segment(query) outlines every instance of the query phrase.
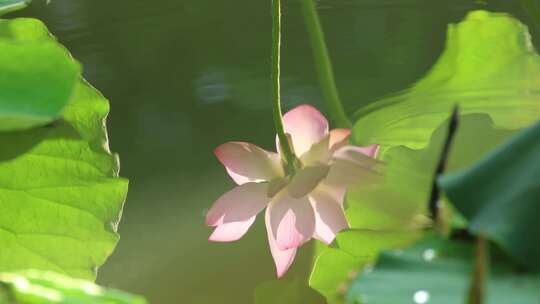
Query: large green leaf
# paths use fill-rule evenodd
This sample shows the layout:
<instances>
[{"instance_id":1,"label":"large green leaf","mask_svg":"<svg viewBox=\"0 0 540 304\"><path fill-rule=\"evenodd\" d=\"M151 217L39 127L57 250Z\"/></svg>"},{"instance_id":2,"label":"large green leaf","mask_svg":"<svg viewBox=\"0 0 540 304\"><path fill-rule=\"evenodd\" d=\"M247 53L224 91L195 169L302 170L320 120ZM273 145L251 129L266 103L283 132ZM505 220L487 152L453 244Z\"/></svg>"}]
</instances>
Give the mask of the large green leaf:
<instances>
[{"instance_id":1,"label":"large green leaf","mask_svg":"<svg viewBox=\"0 0 540 304\"><path fill-rule=\"evenodd\" d=\"M312 272L310 278L310 286L318 291L325 296L329 304L334 304L343 303L345 294L351 279L355 277L357 272L362 270L367 265L373 263L379 252L384 249L402 247L412 242L422 234L417 231L386 231L364 230L350 230L339 233L336 239L337 248L327 248L321 252L317 258Z\"/></svg>"},{"instance_id":2,"label":"large green leaf","mask_svg":"<svg viewBox=\"0 0 540 304\"><path fill-rule=\"evenodd\" d=\"M484 113L489 115L497 128L518 129L527 126L540 117L540 58L533 48L527 28L517 20L506 14L475 11L470 13L465 20L448 28L446 47L438 61L428 74L408 91L398 96L381 100L356 113L359 118L353 129L353 142L360 145L377 143L385 147L402 145L414 149L425 148L435 128L448 118L455 104L459 104L461 114Z\"/></svg>"},{"instance_id":3,"label":"large green leaf","mask_svg":"<svg viewBox=\"0 0 540 304\"><path fill-rule=\"evenodd\" d=\"M430 238L422 241L411 248L404 251L385 252L381 254L373 270L361 273L349 290L347 297L349 303L360 304L402 304L415 303L420 304L429 303L446 304L465 303L470 285L474 255L472 244L455 241L451 242L443 239ZM492 258L491 267L486 286L487 296L487 304L531 304L540 302L540 276L536 274L529 274L517 272L501 256Z\"/></svg>"},{"instance_id":4,"label":"large green leaf","mask_svg":"<svg viewBox=\"0 0 540 304\"><path fill-rule=\"evenodd\" d=\"M109 110L108 102L93 88L84 81L79 82L73 100L65 111L63 119L50 127L0 134L0 211L0 271L13 271L30 268L49 270L79 278L94 279L98 268L113 251L118 239L116 231L127 190L127 181L118 177L118 159L109 152L104 120Z\"/></svg>"},{"instance_id":5,"label":"large green leaf","mask_svg":"<svg viewBox=\"0 0 540 304\"><path fill-rule=\"evenodd\" d=\"M316 258L309 281L309 285L323 295L324 295L328 304L339 304L344 302L344 297L350 281L362 267L366 264L366 260L352 255L338 248L325 248Z\"/></svg>"},{"instance_id":6,"label":"large green leaf","mask_svg":"<svg viewBox=\"0 0 540 304\"><path fill-rule=\"evenodd\" d=\"M80 75L80 66L70 55L48 32L46 28L40 21L33 19L24 19L6 20L0 19L0 131L9 131L26 129L46 124L61 117L62 112L72 96L78 81L78 75ZM2 1L6 4L17 5L18 1ZM0 13L2 4L0 2Z\"/></svg>"},{"instance_id":7,"label":"large green leaf","mask_svg":"<svg viewBox=\"0 0 540 304\"><path fill-rule=\"evenodd\" d=\"M337 248L327 248L318 255L310 280L311 286L326 296L330 303L342 303L344 299L341 292L350 280L350 274L361 269L367 264L372 263L380 249L403 247L421 236L423 228L431 224L427 215L427 206L437 161L440 156L441 147L447 133L447 124L446 120L434 131L427 147L423 149L416 150L405 147L395 147L388 149L383 159L386 163L384 183L375 187L353 189L348 193L346 215L353 230L339 234L336 242ZM485 114L472 114L461 116L447 170L452 171L466 167L480 158L511 135L511 132L494 129L492 120ZM448 221L453 219L451 210L444 207L444 218Z\"/></svg>"},{"instance_id":8,"label":"large green leaf","mask_svg":"<svg viewBox=\"0 0 540 304\"><path fill-rule=\"evenodd\" d=\"M498 243L524 264L533 266L540 269L540 244L538 236L540 232L540 165L540 122L532 127L523 131L510 139L507 143L497 149L471 167L463 171L440 178L439 183L452 203L470 221L470 230L475 233L481 233Z\"/></svg>"},{"instance_id":9,"label":"large green leaf","mask_svg":"<svg viewBox=\"0 0 540 304\"><path fill-rule=\"evenodd\" d=\"M34 271L25 271L18 273L0 273L0 303L7 304L81 304L85 303L102 304L145 304L146 302L142 297L136 296L117 290L103 288L88 281L70 278L65 276L50 272L41 272L33 270Z\"/></svg>"},{"instance_id":10,"label":"large green leaf","mask_svg":"<svg viewBox=\"0 0 540 304\"><path fill-rule=\"evenodd\" d=\"M0 16L4 14L24 8L32 1L30 0L0 0Z\"/></svg>"}]
</instances>

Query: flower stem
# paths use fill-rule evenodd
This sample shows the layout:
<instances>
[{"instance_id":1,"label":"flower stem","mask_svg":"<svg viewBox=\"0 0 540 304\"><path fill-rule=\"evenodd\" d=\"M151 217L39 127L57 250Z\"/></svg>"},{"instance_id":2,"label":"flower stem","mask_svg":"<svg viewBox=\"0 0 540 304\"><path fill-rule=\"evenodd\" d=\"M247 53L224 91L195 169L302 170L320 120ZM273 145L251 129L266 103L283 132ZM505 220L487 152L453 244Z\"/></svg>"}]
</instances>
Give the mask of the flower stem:
<instances>
[{"instance_id":1,"label":"flower stem","mask_svg":"<svg viewBox=\"0 0 540 304\"><path fill-rule=\"evenodd\" d=\"M485 284L487 276L489 265L489 245L483 235L479 235L477 238L475 254L475 259L474 270L472 276L472 281L470 286L468 300L467 304L483 304L485 301Z\"/></svg>"},{"instance_id":2,"label":"flower stem","mask_svg":"<svg viewBox=\"0 0 540 304\"><path fill-rule=\"evenodd\" d=\"M314 56L321 89L324 96L323 100L332 120L336 123L338 127L349 128L353 125L346 114L339 96L335 82L333 70L321 25L313 0L301 0L305 22L310 39Z\"/></svg>"},{"instance_id":3,"label":"flower stem","mask_svg":"<svg viewBox=\"0 0 540 304\"><path fill-rule=\"evenodd\" d=\"M459 121L459 107L455 105L450 118L446 139L442 148L441 154L433 178L430 199L429 198L428 208L436 231L440 232L444 230L442 219L440 213L441 206L440 205L440 190L437 183L438 177L444 173L449 156L451 147L455 137Z\"/></svg>"},{"instance_id":4,"label":"flower stem","mask_svg":"<svg viewBox=\"0 0 540 304\"><path fill-rule=\"evenodd\" d=\"M532 0L520 0L521 4L523 8L529 15L533 21L535 26L538 31L540 31L540 5L538 1Z\"/></svg>"},{"instance_id":5,"label":"flower stem","mask_svg":"<svg viewBox=\"0 0 540 304\"><path fill-rule=\"evenodd\" d=\"M293 152L290 142L284 131L283 121L281 107L280 82L280 58L281 36L281 0L272 0L272 74L273 111L273 118L275 127L279 140L281 148L281 153L284 157L284 159L288 173L293 173L295 169L296 157Z\"/></svg>"}]
</instances>

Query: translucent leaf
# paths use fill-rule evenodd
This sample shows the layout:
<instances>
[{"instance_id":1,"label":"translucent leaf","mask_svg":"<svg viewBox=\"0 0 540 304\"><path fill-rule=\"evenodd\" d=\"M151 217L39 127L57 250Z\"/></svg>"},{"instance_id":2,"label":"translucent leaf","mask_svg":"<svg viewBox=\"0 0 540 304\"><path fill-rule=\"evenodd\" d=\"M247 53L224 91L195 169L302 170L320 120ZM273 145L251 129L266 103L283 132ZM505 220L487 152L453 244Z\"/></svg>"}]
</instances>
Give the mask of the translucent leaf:
<instances>
[{"instance_id":1,"label":"translucent leaf","mask_svg":"<svg viewBox=\"0 0 540 304\"><path fill-rule=\"evenodd\" d=\"M411 231L388 231L350 230L339 233L336 240L337 248L327 248L321 252L317 258L312 272L310 278L310 286L325 296L329 304L334 304L343 303L345 294L351 279L367 265L373 263L379 252L384 249L391 248L398 248L409 244L421 236L421 232Z\"/></svg>"},{"instance_id":2,"label":"translucent leaf","mask_svg":"<svg viewBox=\"0 0 540 304\"><path fill-rule=\"evenodd\" d=\"M357 271L365 264L365 261L337 248L326 248L317 256L309 282L310 286L325 296L328 304L336 304L343 303L345 294L351 277L355 276Z\"/></svg>"},{"instance_id":3,"label":"translucent leaf","mask_svg":"<svg viewBox=\"0 0 540 304\"><path fill-rule=\"evenodd\" d=\"M0 273L0 303L17 304L75 304L79 303L110 304L144 304L147 302L141 297L132 295L118 290L110 289L106 289L91 282L72 278L50 272L41 272L33 270L16 273Z\"/></svg>"},{"instance_id":4,"label":"translucent leaf","mask_svg":"<svg viewBox=\"0 0 540 304\"><path fill-rule=\"evenodd\" d=\"M414 149L420 149L426 147L433 132L442 122L448 118L454 105L459 104L461 114L482 113L488 114L494 123L495 127L514 130L526 127L540 117L540 58L533 48L527 28L514 18L506 14L475 11L470 13L464 21L449 26L445 51L428 74L408 91L395 97L384 99L358 111L356 115L360 117L353 128L353 142L360 145L377 144L387 147L402 145Z\"/></svg>"},{"instance_id":5,"label":"translucent leaf","mask_svg":"<svg viewBox=\"0 0 540 304\"><path fill-rule=\"evenodd\" d=\"M374 261L380 250L403 247L422 237L424 228L432 224L427 215L427 204L431 189L436 163L440 155L440 150L446 135L448 122L444 121L433 133L427 148L416 150L405 147L395 147L388 149L383 158L386 164L384 170L385 176L383 184L374 187L351 189L347 195L347 206L346 213L349 223L354 229L338 234L336 241L337 248L327 248L317 258L310 281L311 286L326 296L331 303L344 303L343 289L350 281L349 275L360 270ZM458 129L451 152L448 167L448 171L454 171L472 164L511 135L508 131L494 130L492 121L487 115L472 114L461 116ZM444 208L444 218L449 222L453 219L451 210Z\"/></svg>"},{"instance_id":6,"label":"translucent leaf","mask_svg":"<svg viewBox=\"0 0 540 304\"><path fill-rule=\"evenodd\" d=\"M109 152L104 120L109 108L107 100L82 80L77 87L74 98L64 113L64 118L51 127L16 132L0 133L0 211L0 271L13 271L30 268L53 271L79 278L94 279L98 268L112 252L118 240L117 227L127 190L127 181L118 177L118 159Z\"/></svg>"}]
</instances>

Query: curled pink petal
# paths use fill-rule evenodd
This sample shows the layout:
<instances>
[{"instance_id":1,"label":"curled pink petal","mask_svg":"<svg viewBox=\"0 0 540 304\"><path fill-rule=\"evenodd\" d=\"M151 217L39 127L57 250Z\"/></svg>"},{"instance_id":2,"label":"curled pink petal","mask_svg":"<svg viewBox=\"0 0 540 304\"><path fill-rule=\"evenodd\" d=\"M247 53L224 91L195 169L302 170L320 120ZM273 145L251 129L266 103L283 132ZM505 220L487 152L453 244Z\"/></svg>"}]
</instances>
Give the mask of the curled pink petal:
<instances>
[{"instance_id":1,"label":"curled pink petal","mask_svg":"<svg viewBox=\"0 0 540 304\"><path fill-rule=\"evenodd\" d=\"M328 133L329 127L328 122L321 112L312 106L310 105L300 105L287 112L283 117L284 126L285 132L291 135L295 153L297 156L301 156L309 150L311 146L321 141ZM279 143L278 146L278 152L279 150Z\"/></svg>"},{"instance_id":2,"label":"curled pink petal","mask_svg":"<svg viewBox=\"0 0 540 304\"><path fill-rule=\"evenodd\" d=\"M252 215L252 217L245 221L232 222L219 225L215 228L213 233L210 235L209 240L216 242L230 242L235 241L241 238L249 229L254 222L256 217Z\"/></svg>"},{"instance_id":3,"label":"curled pink petal","mask_svg":"<svg viewBox=\"0 0 540 304\"><path fill-rule=\"evenodd\" d=\"M277 244L279 249L284 250L299 247L309 240L313 235L315 226L314 211L309 201L308 197L297 199L291 197L285 192L280 194L268 205L267 212L270 212L270 225Z\"/></svg>"},{"instance_id":4,"label":"curled pink petal","mask_svg":"<svg viewBox=\"0 0 540 304\"><path fill-rule=\"evenodd\" d=\"M314 238L315 238L329 245L335 238L338 232L349 227L345 217L342 205L342 201L335 201L335 193L340 191L332 191L327 193L324 191L318 189L310 194L311 201L315 214L315 227Z\"/></svg>"},{"instance_id":5,"label":"curled pink petal","mask_svg":"<svg viewBox=\"0 0 540 304\"><path fill-rule=\"evenodd\" d=\"M349 129L337 128L339 129L334 129L330 131L330 135L329 146L330 149L335 151L337 149L347 144L350 136L351 134L351 130Z\"/></svg>"},{"instance_id":6,"label":"curled pink petal","mask_svg":"<svg viewBox=\"0 0 540 304\"><path fill-rule=\"evenodd\" d=\"M382 162L375 159L370 155L377 154L377 149L375 146L369 147L369 151L366 152L364 148L352 146L345 146L340 148L333 154L332 161L328 175L324 182L330 186L346 187L352 184L363 185L372 184L380 181L382 177L381 168L382 170Z\"/></svg>"},{"instance_id":7,"label":"curled pink petal","mask_svg":"<svg viewBox=\"0 0 540 304\"><path fill-rule=\"evenodd\" d=\"M364 147L354 146L350 145L346 145L341 147L335 151L333 155L335 158L339 158L348 160L352 161L363 162L366 156L370 158L375 158L378 154L380 147L379 145L372 145Z\"/></svg>"},{"instance_id":8,"label":"curled pink petal","mask_svg":"<svg viewBox=\"0 0 540 304\"><path fill-rule=\"evenodd\" d=\"M255 145L244 142L229 142L219 146L215 151L215 155L224 166L231 177L239 185L249 182L255 182L268 181L274 178L283 176L283 171L279 154L266 151Z\"/></svg>"},{"instance_id":9,"label":"curled pink petal","mask_svg":"<svg viewBox=\"0 0 540 304\"><path fill-rule=\"evenodd\" d=\"M267 208L265 215L265 220L268 239L270 249L276 268L277 277L280 278L285 274L291 265L294 260L296 253L297 248L286 249L288 250L282 250L278 247L271 227L270 220L270 212Z\"/></svg>"},{"instance_id":10,"label":"curled pink petal","mask_svg":"<svg viewBox=\"0 0 540 304\"><path fill-rule=\"evenodd\" d=\"M244 222L249 220L260 212L267 205L270 200L267 196L267 184L263 183L247 183L236 187L219 198L208 212L206 216L206 224L210 226L217 226L234 222Z\"/></svg>"},{"instance_id":11,"label":"curled pink petal","mask_svg":"<svg viewBox=\"0 0 540 304\"><path fill-rule=\"evenodd\" d=\"M373 145L372 145L364 147L357 147L358 151L370 157L375 158L376 158L380 149L380 146L375 144Z\"/></svg>"}]
</instances>

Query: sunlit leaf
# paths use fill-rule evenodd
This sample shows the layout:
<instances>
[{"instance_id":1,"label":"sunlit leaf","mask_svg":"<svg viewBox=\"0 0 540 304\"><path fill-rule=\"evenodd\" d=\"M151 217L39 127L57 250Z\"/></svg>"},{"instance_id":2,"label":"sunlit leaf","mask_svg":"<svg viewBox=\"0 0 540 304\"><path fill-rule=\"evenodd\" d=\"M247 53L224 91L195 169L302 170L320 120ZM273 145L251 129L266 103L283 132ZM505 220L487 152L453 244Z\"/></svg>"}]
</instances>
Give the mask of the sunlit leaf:
<instances>
[{"instance_id":1,"label":"sunlit leaf","mask_svg":"<svg viewBox=\"0 0 540 304\"><path fill-rule=\"evenodd\" d=\"M441 147L447 133L447 121L444 121L433 133L428 146L420 151L404 147L395 147L387 150L384 159L386 165L384 169L385 177L384 183L376 187L352 189L348 192L346 215L353 230L340 233L336 241L337 248L328 248L318 256L310 281L311 286L326 296L331 303L343 303L343 293L339 293L348 282L350 273L361 270L365 265L373 262L380 250L404 247L422 236L424 228L431 226L431 221L427 216L427 203L429 198L435 166L440 154ZM461 116L458 129L449 161L448 170L453 171L468 166L509 137L513 132L494 130L492 120L486 115L472 114ZM445 207L445 220L453 221L453 213Z\"/></svg>"},{"instance_id":2,"label":"sunlit leaf","mask_svg":"<svg viewBox=\"0 0 540 304\"><path fill-rule=\"evenodd\" d=\"M80 66L70 55L48 32L46 28L40 21L33 19L22 19L6 20L0 19L0 131L9 131L26 129L47 124L54 120L61 118L62 112L72 96L76 86L80 72ZM18 1L3 1L17 6Z\"/></svg>"},{"instance_id":3,"label":"sunlit leaf","mask_svg":"<svg viewBox=\"0 0 540 304\"><path fill-rule=\"evenodd\" d=\"M412 229L422 227L430 223L426 218L427 212L427 207L436 165L441 152L442 145L446 137L448 121L444 121L433 133L427 148L416 150L401 146L388 149L383 158L386 164L384 169L385 177L384 182L378 187L351 189L347 196L347 217L352 228L380 230ZM510 136L513 132L494 129L493 123L487 115L474 114L460 116L458 128L448 162L447 171L452 172L466 167L479 159Z\"/></svg>"},{"instance_id":4,"label":"sunlit leaf","mask_svg":"<svg viewBox=\"0 0 540 304\"><path fill-rule=\"evenodd\" d=\"M439 182L448 197L455 206L469 221L470 225L469 229L474 233L482 233L499 244L525 265L530 265L540 269L540 243L537 238L540 233L540 200L540 122L532 127L521 132L513 137L505 144L494 151L471 167L463 171L440 178Z\"/></svg>"},{"instance_id":5,"label":"sunlit leaf","mask_svg":"<svg viewBox=\"0 0 540 304\"><path fill-rule=\"evenodd\" d=\"M98 268L112 252L118 240L116 231L127 189L127 181L118 178L118 159L109 152L104 120L109 110L108 102L93 88L82 80L77 87L74 98L64 113L64 118L51 127L0 134L0 211L0 271L13 271L30 268L49 270L79 278L94 279Z\"/></svg>"},{"instance_id":6,"label":"sunlit leaf","mask_svg":"<svg viewBox=\"0 0 540 304\"><path fill-rule=\"evenodd\" d=\"M326 248L317 256L309 282L310 286L325 296L326 300L328 304L336 304L343 303L345 294L350 281L366 262L365 260L354 256L338 248Z\"/></svg>"},{"instance_id":7,"label":"sunlit leaf","mask_svg":"<svg viewBox=\"0 0 540 304\"><path fill-rule=\"evenodd\" d=\"M379 252L384 249L393 248L399 248L409 244L422 235L419 231L390 231L350 230L339 233L336 239L337 248L327 248L320 253L316 260L310 279L310 286L317 290L326 297L328 303L333 304L343 303L345 293L351 280L367 265L373 263Z\"/></svg>"},{"instance_id":8,"label":"sunlit leaf","mask_svg":"<svg viewBox=\"0 0 540 304\"><path fill-rule=\"evenodd\" d=\"M72 278L50 272L41 272L33 270L16 273L0 273L0 303L17 304L72 304L79 303L108 304L144 304L147 302L141 297L132 295L118 290L110 289L106 289L91 282Z\"/></svg>"},{"instance_id":9,"label":"sunlit leaf","mask_svg":"<svg viewBox=\"0 0 540 304\"><path fill-rule=\"evenodd\" d=\"M527 28L514 18L506 14L475 11L470 13L464 21L449 26L445 50L429 73L405 93L375 103L357 112L358 119L353 130L353 142L360 145L377 143L385 147L401 145L418 150L427 146L432 133L442 122L448 118L455 104L459 104L461 114L484 113L489 115L497 128L512 129L519 129L527 126L540 117L540 58L533 48Z\"/></svg>"},{"instance_id":10,"label":"sunlit leaf","mask_svg":"<svg viewBox=\"0 0 540 304\"><path fill-rule=\"evenodd\" d=\"M398 304L414 303L421 304L425 303L452 304L465 302L470 284L474 256L473 244L434 238L428 238L418 243L410 249L382 253L379 257L376 266L371 270L360 274L349 290L347 295L348 303L355 304L385 304L389 303ZM487 299L486 304L527 303L537 303L540 298L539 288L540 278L538 274L521 273L514 270L502 256L493 256L487 282Z\"/></svg>"}]
</instances>

